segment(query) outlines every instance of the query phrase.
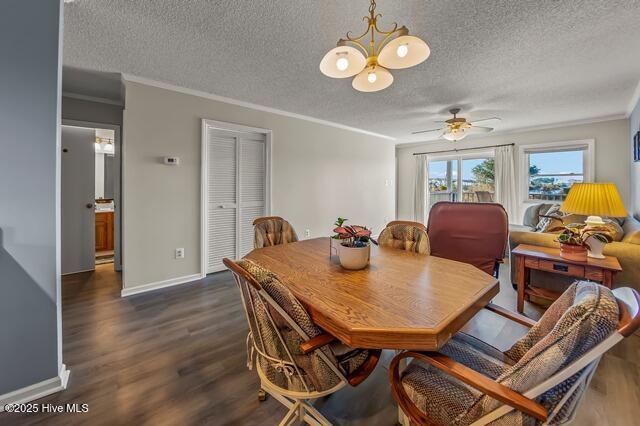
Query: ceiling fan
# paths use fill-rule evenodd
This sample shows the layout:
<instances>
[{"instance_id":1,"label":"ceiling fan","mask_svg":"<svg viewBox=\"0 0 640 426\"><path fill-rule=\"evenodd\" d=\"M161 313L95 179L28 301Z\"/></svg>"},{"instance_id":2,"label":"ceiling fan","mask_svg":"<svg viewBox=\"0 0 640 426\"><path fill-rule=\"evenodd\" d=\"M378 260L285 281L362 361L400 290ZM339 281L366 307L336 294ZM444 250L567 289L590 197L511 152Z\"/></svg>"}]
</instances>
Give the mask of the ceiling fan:
<instances>
[{"instance_id":1,"label":"ceiling fan","mask_svg":"<svg viewBox=\"0 0 640 426\"><path fill-rule=\"evenodd\" d=\"M501 121L501 119L497 117L483 119L470 122L461 117L456 116L460 112L460 108L453 108L448 111L453 115L453 118L442 122L446 124L441 128L428 130L424 130L412 132L412 135L433 132L442 132L441 137L451 141L458 141L470 134L488 133L494 130L492 127L477 126L478 123L490 121Z\"/></svg>"}]
</instances>

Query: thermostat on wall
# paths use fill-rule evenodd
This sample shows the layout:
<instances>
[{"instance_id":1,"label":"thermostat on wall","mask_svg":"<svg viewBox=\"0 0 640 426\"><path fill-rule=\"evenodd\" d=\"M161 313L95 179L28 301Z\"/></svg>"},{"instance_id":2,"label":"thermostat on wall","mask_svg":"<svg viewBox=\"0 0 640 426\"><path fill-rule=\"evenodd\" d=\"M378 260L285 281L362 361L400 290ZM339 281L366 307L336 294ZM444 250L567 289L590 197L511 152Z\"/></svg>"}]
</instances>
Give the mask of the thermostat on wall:
<instances>
[{"instance_id":1,"label":"thermostat on wall","mask_svg":"<svg viewBox=\"0 0 640 426\"><path fill-rule=\"evenodd\" d=\"M179 165L179 157L164 157L164 164L169 165Z\"/></svg>"}]
</instances>

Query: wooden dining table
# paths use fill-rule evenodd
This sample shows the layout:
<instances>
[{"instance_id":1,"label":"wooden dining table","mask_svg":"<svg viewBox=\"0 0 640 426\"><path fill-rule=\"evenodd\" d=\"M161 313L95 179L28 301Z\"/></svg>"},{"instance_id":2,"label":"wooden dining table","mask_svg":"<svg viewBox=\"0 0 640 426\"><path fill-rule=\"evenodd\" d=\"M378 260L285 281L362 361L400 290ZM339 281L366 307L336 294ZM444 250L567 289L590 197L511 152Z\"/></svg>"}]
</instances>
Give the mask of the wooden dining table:
<instances>
[{"instance_id":1,"label":"wooden dining table","mask_svg":"<svg viewBox=\"0 0 640 426\"><path fill-rule=\"evenodd\" d=\"M468 264L442 258L391 248L372 246L370 263L366 269L355 271L342 269L337 255L330 256L330 239L326 237L252 250L246 257L272 271L306 307L315 323L347 345L360 348L385 349L438 350L499 292L499 283L497 279Z\"/></svg>"}]
</instances>

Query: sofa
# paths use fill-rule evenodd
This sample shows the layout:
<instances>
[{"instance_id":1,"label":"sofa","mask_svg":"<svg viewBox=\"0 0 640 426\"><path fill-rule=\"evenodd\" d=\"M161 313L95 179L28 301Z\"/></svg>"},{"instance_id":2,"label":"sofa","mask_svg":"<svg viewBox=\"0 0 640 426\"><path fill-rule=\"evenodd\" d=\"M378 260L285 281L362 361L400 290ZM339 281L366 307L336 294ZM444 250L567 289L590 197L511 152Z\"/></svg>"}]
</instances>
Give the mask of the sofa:
<instances>
[{"instance_id":1,"label":"sofa","mask_svg":"<svg viewBox=\"0 0 640 426\"><path fill-rule=\"evenodd\" d=\"M628 286L640 291L640 222L630 216L623 219L615 219L621 228L621 239L605 245L604 254L617 257L623 270L614 276L614 286ZM545 218L545 214L555 205L549 204L535 204L526 209L522 225L510 225L509 243L510 251L520 244L525 244L548 247L560 247L556 241L557 233L540 232L538 228L541 219ZM574 279L538 270L532 270L531 275L531 283L536 286L562 292ZM512 282L515 286L515 262L510 262ZM576 222L576 216L572 215L570 222Z\"/></svg>"}]
</instances>

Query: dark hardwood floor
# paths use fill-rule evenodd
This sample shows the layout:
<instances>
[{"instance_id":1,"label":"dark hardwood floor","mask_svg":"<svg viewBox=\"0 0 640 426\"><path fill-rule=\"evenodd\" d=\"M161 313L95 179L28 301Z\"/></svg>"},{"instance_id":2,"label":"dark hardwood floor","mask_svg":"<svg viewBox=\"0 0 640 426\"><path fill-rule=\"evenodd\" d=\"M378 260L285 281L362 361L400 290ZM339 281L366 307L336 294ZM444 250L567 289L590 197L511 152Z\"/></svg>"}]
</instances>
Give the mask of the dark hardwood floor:
<instances>
[{"instance_id":1,"label":"dark hardwood floor","mask_svg":"<svg viewBox=\"0 0 640 426\"><path fill-rule=\"evenodd\" d=\"M95 272L63 277L63 339L64 361L71 371L68 388L64 391L36 401L40 403L87 403L90 411L80 414L0 414L0 425L61 424L121 425L138 424L169 425L210 424L270 425L279 423L286 410L272 397L261 403L257 398L259 383L255 371L247 371L245 342L247 329L243 311L235 285L229 273L217 273L197 282L128 298L120 298L120 276L113 272L112 265L99 265ZM640 416L640 337L633 336L604 357L593 381L576 424L583 425L632 425ZM390 396L386 369L393 354L386 351L383 361L370 378L357 388L347 387L330 397L317 401L316 406L335 424L364 425L394 425L398 414ZM504 349L524 331L520 325L506 325L500 318L483 311L469 323L466 330ZM515 307L515 293L509 284L504 284L495 302L511 309ZM541 310L527 303L526 314L536 318ZM501 282L507 283L507 265L501 272Z\"/></svg>"}]
</instances>

